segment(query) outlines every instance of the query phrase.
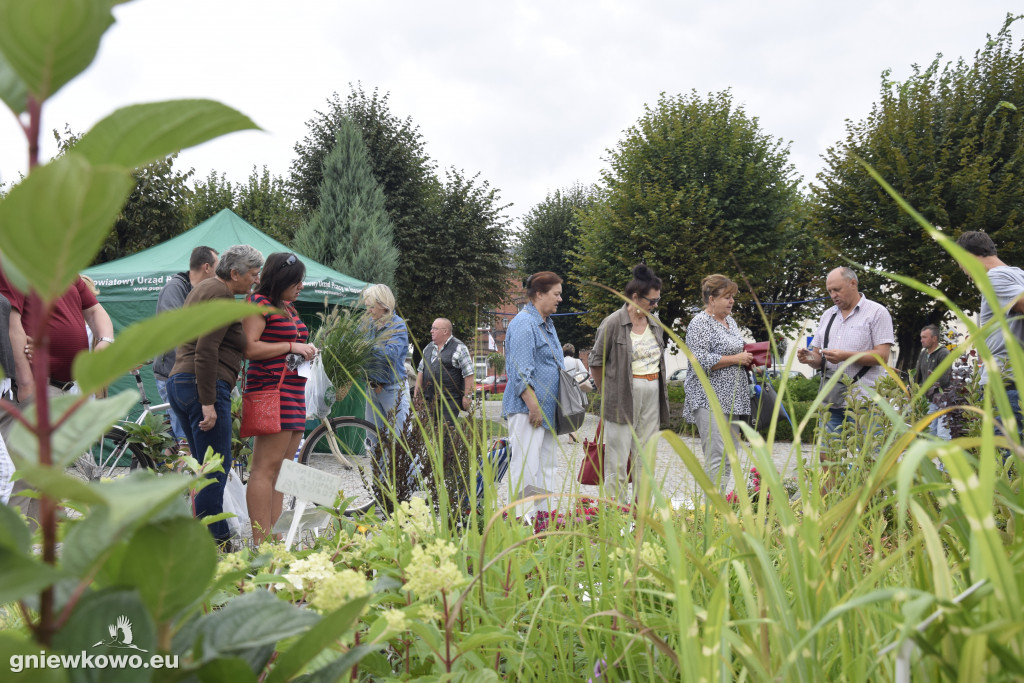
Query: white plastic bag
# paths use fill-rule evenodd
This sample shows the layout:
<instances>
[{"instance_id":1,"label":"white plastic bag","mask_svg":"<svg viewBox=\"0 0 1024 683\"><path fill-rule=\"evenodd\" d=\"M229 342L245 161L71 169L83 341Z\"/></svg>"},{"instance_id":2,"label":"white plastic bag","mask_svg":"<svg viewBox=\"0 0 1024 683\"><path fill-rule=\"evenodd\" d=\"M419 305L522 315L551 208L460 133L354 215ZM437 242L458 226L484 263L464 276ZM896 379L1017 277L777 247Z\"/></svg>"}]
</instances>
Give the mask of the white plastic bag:
<instances>
[{"instance_id":1,"label":"white plastic bag","mask_svg":"<svg viewBox=\"0 0 1024 683\"><path fill-rule=\"evenodd\" d=\"M233 536L243 537L250 523L246 501L245 488L235 468L233 466L228 475L223 496L223 511L236 515L227 519L230 531Z\"/></svg>"},{"instance_id":2,"label":"white plastic bag","mask_svg":"<svg viewBox=\"0 0 1024 683\"><path fill-rule=\"evenodd\" d=\"M328 417L335 399L335 389L324 371L321 355L317 355L311 363L310 373L305 386L306 418L320 420Z\"/></svg>"}]
</instances>

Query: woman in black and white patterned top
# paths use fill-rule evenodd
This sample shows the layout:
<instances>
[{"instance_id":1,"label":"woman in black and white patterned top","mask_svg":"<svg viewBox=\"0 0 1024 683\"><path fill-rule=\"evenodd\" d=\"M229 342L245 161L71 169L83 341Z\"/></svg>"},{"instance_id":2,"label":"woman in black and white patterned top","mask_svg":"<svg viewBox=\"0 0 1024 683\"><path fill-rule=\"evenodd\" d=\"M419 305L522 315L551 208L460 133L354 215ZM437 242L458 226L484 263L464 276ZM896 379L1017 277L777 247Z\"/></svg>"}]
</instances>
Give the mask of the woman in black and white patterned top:
<instances>
[{"instance_id":1,"label":"woman in black and white patterned top","mask_svg":"<svg viewBox=\"0 0 1024 683\"><path fill-rule=\"evenodd\" d=\"M687 329L685 343L707 375L715 396L726 418L730 423L729 432L734 444L739 445L740 430L732 421L750 414L750 397L745 366L749 366L753 360L752 354L744 351L744 342L737 324L730 314L738 286L724 275L713 274L703 279L701 287L705 310L694 317ZM684 420L698 427L704 454L704 464L707 474L724 492L730 475L729 458L724 457L725 442L712 413L710 400L693 369L687 373L685 384Z\"/></svg>"}]
</instances>

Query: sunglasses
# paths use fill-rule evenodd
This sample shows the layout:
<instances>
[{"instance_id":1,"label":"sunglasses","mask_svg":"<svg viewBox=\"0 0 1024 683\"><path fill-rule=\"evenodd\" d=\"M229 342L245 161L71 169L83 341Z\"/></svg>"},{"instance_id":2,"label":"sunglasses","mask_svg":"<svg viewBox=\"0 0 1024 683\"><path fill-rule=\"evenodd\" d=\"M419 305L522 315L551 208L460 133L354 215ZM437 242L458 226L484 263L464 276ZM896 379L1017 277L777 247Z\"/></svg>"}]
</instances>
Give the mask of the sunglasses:
<instances>
[{"instance_id":1,"label":"sunglasses","mask_svg":"<svg viewBox=\"0 0 1024 683\"><path fill-rule=\"evenodd\" d=\"M650 305L655 306L661 301L662 297L654 298L654 299L641 295L637 295L641 298L648 302Z\"/></svg>"},{"instance_id":2,"label":"sunglasses","mask_svg":"<svg viewBox=\"0 0 1024 683\"><path fill-rule=\"evenodd\" d=\"M278 268L283 268L295 264L297 260L297 256L294 254L290 254L287 259L280 264Z\"/></svg>"}]
</instances>

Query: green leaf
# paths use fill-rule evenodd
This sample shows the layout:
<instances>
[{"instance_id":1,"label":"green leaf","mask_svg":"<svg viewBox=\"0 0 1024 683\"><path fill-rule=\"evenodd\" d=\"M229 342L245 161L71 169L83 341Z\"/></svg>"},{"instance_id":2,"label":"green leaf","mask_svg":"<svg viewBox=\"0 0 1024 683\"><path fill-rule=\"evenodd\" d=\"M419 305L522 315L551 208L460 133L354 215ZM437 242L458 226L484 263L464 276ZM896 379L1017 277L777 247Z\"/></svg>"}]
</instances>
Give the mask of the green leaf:
<instances>
[{"instance_id":1,"label":"green leaf","mask_svg":"<svg viewBox=\"0 0 1024 683\"><path fill-rule=\"evenodd\" d=\"M137 470L126 477L122 477L112 481L94 484L92 488L99 494L107 505L111 516L111 522L119 529L123 530L146 522L168 505L178 500L189 487L192 478L183 475L172 473L156 474L148 470Z\"/></svg>"},{"instance_id":2,"label":"green leaf","mask_svg":"<svg viewBox=\"0 0 1024 683\"><path fill-rule=\"evenodd\" d=\"M128 327L119 334L115 343L101 350L76 356L72 368L74 377L85 393L90 393L114 380L154 356L250 315L263 312L258 306L234 301L222 300L206 302L166 312Z\"/></svg>"},{"instance_id":3,"label":"green leaf","mask_svg":"<svg viewBox=\"0 0 1024 683\"><path fill-rule=\"evenodd\" d=\"M95 489L82 480L65 474L62 469L21 462L17 467L17 473L36 490L58 500L66 500L85 503L102 503L103 499Z\"/></svg>"},{"instance_id":4,"label":"green leaf","mask_svg":"<svg viewBox=\"0 0 1024 683\"><path fill-rule=\"evenodd\" d=\"M109 3L92 0L0 0L0 50L6 57L13 69L40 102L48 98L87 67L94 59L104 32L114 22Z\"/></svg>"},{"instance_id":5,"label":"green leaf","mask_svg":"<svg viewBox=\"0 0 1024 683\"><path fill-rule=\"evenodd\" d=\"M91 167L81 155L71 152L33 171L0 202L0 249L10 261L15 262L29 284L46 301L55 301L74 283L80 271L92 263L136 182L127 169L111 166Z\"/></svg>"},{"instance_id":6,"label":"green leaf","mask_svg":"<svg viewBox=\"0 0 1024 683\"><path fill-rule=\"evenodd\" d=\"M113 397L99 400L90 400L80 406L52 435L51 444L53 465L62 469L86 452L89 444L95 444L117 420L124 418L139 399L137 390L127 390ZM12 428L8 445L12 456L29 463L38 463L38 442L34 434L20 422ZM74 404L81 400L79 396L61 396L49 399L51 420L55 421L67 413ZM31 424L36 424L34 403L24 414Z\"/></svg>"},{"instance_id":7,"label":"green leaf","mask_svg":"<svg viewBox=\"0 0 1024 683\"><path fill-rule=\"evenodd\" d=\"M137 587L142 598L157 621L167 621L201 595L216 572L217 553L213 538L205 528L195 520L180 518L145 526L132 537L122 566L119 584Z\"/></svg>"},{"instance_id":8,"label":"green leaf","mask_svg":"<svg viewBox=\"0 0 1024 683\"><path fill-rule=\"evenodd\" d=\"M112 164L133 168L231 132L259 128L250 119L232 108L211 100L175 100L134 105L120 109L103 119L84 135L74 147L75 152L83 155L93 164Z\"/></svg>"},{"instance_id":9,"label":"green leaf","mask_svg":"<svg viewBox=\"0 0 1024 683\"><path fill-rule=\"evenodd\" d=\"M123 539L119 529L110 522L109 510L102 506L95 506L84 517L69 524L61 551L61 568L68 573L77 577L85 576L98 560L109 561L104 556L111 546L115 545ZM104 570L108 569L105 565Z\"/></svg>"},{"instance_id":10,"label":"green leaf","mask_svg":"<svg viewBox=\"0 0 1024 683\"><path fill-rule=\"evenodd\" d=\"M224 681L230 681L240 683L255 683L257 679L256 675L245 660L237 657L231 657L217 659L206 663L195 673L201 683L220 683Z\"/></svg>"},{"instance_id":11,"label":"green leaf","mask_svg":"<svg viewBox=\"0 0 1024 683\"><path fill-rule=\"evenodd\" d=\"M10 632L7 633L0 633L0 659L13 675L12 680L22 677L26 680L30 679L35 683L61 683L67 680L67 671L61 668L31 669L25 669L25 655L39 655L41 650L39 644Z\"/></svg>"},{"instance_id":12,"label":"green leaf","mask_svg":"<svg viewBox=\"0 0 1024 683\"><path fill-rule=\"evenodd\" d=\"M60 572L51 566L38 561L28 555L6 548L0 548L0 605L18 600L40 591L56 582L61 576Z\"/></svg>"},{"instance_id":13,"label":"green leaf","mask_svg":"<svg viewBox=\"0 0 1024 683\"><path fill-rule=\"evenodd\" d=\"M266 683L284 683L300 672L315 656L335 642L350 629L357 620L370 596L366 596L348 602L337 610L325 616L276 660L274 668L266 679Z\"/></svg>"},{"instance_id":14,"label":"green leaf","mask_svg":"<svg viewBox=\"0 0 1024 683\"><path fill-rule=\"evenodd\" d=\"M80 654L83 650L89 655L124 656L139 655L144 661L157 652L156 627L136 591L111 588L85 594L73 610L66 624L54 636L53 645L71 654ZM128 667L118 668L110 667L103 670L101 677L91 678L94 673L86 669L76 671L84 676L72 676L77 680L101 680L105 683L123 681L127 683L149 679L149 675L140 675L139 671ZM131 632L131 645L112 645L111 627L116 627L120 620L128 622L128 629L116 629L119 642L124 643L127 639L127 632Z\"/></svg>"},{"instance_id":15,"label":"green leaf","mask_svg":"<svg viewBox=\"0 0 1024 683\"><path fill-rule=\"evenodd\" d=\"M202 661L206 662L223 656L237 654L252 648L275 644L280 640L304 632L320 619L314 614L285 602L265 591L260 591L243 595L230 601L223 609L203 617L196 630L201 643Z\"/></svg>"},{"instance_id":16,"label":"green leaf","mask_svg":"<svg viewBox=\"0 0 1024 683\"><path fill-rule=\"evenodd\" d=\"M0 56L0 99L18 116L27 109L27 87L1 53Z\"/></svg>"},{"instance_id":17,"label":"green leaf","mask_svg":"<svg viewBox=\"0 0 1024 683\"><path fill-rule=\"evenodd\" d=\"M350 669L366 656L380 649L383 646L359 645L352 648L342 656L320 669L308 675L301 676L295 680L304 683L332 683L343 679Z\"/></svg>"},{"instance_id":18,"label":"green leaf","mask_svg":"<svg viewBox=\"0 0 1024 683\"><path fill-rule=\"evenodd\" d=\"M12 507L5 505L0 505L0 548L27 553L30 545L31 536L26 523L18 513Z\"/></svg>"}]
</instances>

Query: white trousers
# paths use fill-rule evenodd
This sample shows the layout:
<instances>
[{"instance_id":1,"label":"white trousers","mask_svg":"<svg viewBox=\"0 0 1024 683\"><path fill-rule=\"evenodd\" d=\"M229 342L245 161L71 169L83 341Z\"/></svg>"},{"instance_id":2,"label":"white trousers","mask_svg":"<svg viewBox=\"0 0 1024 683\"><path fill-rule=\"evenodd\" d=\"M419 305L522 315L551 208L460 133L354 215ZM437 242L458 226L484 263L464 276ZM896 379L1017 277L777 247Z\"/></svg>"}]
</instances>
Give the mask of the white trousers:
<instances>
[{"instance_id":1,"label":"white trousers","mask_svg":"<svg viewBox=\"0 0 1024 683\"><path fill-rule=\"evenodd\" d=\"M552 431L542 428L535 428L529 424L529 414L517 413L508 416L508 427L511 450L509 473L509 501L513 502L524 497L549 492L558 492L560 488L557 474L556 449L557 441ZM551 497L517 505L515 509L518 518L540 510L550 511L558 505Z\"/></svg>"},{"instance_id":2,"label":"white trousers","mask_svg":"<svg viewBox=\"0 0 1024 683\"><path fill-rule=\"evenodd\" d=\"M630 450L633 454L634 482L638 482L642 466L642 449L657 431L660 425L659 382L634 377L632 381L633 419L631 424L621 424L608 421L602 422L605 447L604 478L604 495L624 505L630 504L627 467ZM636 491L637 484L633 483Z\"/></svg>"}]
</instances>

